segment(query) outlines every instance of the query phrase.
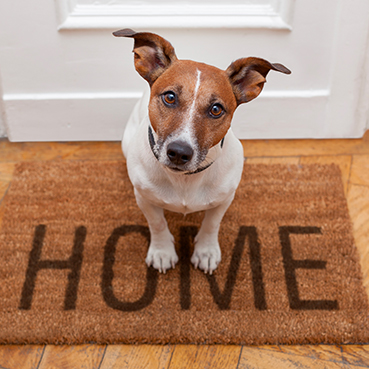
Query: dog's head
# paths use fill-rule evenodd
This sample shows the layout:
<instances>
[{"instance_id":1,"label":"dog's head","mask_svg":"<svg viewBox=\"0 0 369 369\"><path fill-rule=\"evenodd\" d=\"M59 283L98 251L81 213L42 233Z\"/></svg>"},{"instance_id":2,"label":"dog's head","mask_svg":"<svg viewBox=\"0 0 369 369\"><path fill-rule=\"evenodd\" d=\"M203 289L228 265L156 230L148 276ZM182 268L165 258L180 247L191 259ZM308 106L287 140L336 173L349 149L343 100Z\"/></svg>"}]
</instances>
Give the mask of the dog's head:
<instances>
[{"instance_id":1,"label":"dog's head","mask_svg":"<svg viewBox=\"0 0 369 369\"><path fill-rule=\"evenodd\" d=\"M149 116L151 125L154 132L149 133L149 138L154 154L160 162L172 170L180 172L194 172L207 165L206 158L210 150L221 142L230 127L233 114L238 105L251 101L259 95L263 88L268 72L273 70L287 74L291 73L287 68L280 64L272 64L265 60L253 57L239 59L234 62L224 71L209 65L192 61L177 59L174 49L170 43L158 35L150 33L137 33L129 29L125 29L112 33L116 36L134 38L134 56L136 70L149 84L151 88L151 94L149 106Z\"/></svg>"}]
</instances>

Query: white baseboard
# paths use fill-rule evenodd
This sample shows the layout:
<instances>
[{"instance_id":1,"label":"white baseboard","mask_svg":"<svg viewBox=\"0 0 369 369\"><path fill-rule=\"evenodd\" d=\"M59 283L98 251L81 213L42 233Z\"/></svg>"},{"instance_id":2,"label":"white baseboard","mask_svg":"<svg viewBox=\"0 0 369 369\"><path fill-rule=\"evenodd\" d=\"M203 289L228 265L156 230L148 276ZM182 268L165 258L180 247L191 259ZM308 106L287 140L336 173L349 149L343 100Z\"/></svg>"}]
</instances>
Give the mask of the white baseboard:
<instances>
[{"instance_id":1,"label":"white baseboard","mask_svg":"<svg viewBox=\"0 0 369 369\"><path fill-rule=\"evenodd\" d=\"M127 120L135 102L140 98L141 93L76 93L54 94L11 94L3 96L8 126L8 136L11 141L100 141L120 140Z\"/></svg>"},{"instance_id":2,"label":"white baseboard","mask_svg":"<svg viewBox=\"0 0 369 369\"><path fill-rule=\"evenodd\" d=\"M136 92L126 93L77 93L55 94L12 94L4 95L4 101L8 130L8 136L11 141L111 141L120 140L131 110L141 94ZM347 131L347 125L334 125L334 129L330 129L331 124L326 124L326 112L329 95L329 90L317 90L313 91L263 91L260 97L251 103L240 106L236 112L233 122L233 130L240 139L325 138L361 137L363 132Z\"/></svg>"}]
</instances>

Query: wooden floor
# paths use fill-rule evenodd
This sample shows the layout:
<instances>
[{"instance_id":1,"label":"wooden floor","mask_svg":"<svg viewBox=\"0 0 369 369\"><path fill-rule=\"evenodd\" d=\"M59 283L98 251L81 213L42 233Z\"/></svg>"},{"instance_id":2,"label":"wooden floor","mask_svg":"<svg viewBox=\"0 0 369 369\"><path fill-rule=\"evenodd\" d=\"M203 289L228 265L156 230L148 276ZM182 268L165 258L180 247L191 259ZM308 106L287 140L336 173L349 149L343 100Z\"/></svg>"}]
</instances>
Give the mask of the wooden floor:
<instances>
[{"instance_id":1,"label":"wooden floor","mask_svg":"<svg viewBox=\"0 0 369 369\"><path fill-rule=\"evenodd\" d=\"M0 346L0 368L22 369L37 368L43 369L62 368L92 368L101 369L124 368L171 368L213 368L269 368L369 368L369 345L330 346L326 345L312 346L214 346L176 345L164 346L142 345L133 346L125 345L90 345L76 346ZM311 140L243 141L244 151L248 163L337 163L341 168L343 182L353 223L355 240L360 253L365 287L369 294L369 132L363 139L351 140ZM17 162L28 161L93 160L120 160L122 156L119 143L10 143L4 139L0 141L0 224L3 210L2 200L11 182L13 169Z\"/></svg>"}]
</instances>

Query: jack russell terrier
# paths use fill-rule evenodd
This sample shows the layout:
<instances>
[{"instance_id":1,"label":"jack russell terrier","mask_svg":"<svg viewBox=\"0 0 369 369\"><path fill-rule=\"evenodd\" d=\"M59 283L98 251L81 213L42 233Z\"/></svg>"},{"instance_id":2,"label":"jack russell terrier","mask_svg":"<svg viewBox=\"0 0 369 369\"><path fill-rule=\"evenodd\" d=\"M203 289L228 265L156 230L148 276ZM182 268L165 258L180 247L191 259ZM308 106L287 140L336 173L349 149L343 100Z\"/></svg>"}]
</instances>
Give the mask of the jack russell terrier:
<instances>
[{"instance_id":1,"label":"jack russell terrier","mask_svg":"<svg viewBox=\"0 0 369 369\"><path fill-rule=\"evenodd\" d=\"M269 70L290 74L290 70L280 64L272 64L265 60L253 57L239 59L235 61L224 71L206 64L187 60L178 60L171 44L156 34L123 29L112 33L118 37L129 37L134 39L134 62L136 71L149 83L150 89L136 105L127 124L122 141L122 149L127 161L128 174L133 185L137 203L147 220L151 236L146 263L164 273L179 261L175 250L174 239L168 228L163 209L184 214L205 210L205 216L195 240L194 252L191 258L194 267L211 274L217 267L221 259L221 252L218 240L218 233L221 221L233 199L241 178L244 160L243 147L230 128L233 114L238 105L248 102L257 97L263 88Z\"/></svg>"}]
</instances>

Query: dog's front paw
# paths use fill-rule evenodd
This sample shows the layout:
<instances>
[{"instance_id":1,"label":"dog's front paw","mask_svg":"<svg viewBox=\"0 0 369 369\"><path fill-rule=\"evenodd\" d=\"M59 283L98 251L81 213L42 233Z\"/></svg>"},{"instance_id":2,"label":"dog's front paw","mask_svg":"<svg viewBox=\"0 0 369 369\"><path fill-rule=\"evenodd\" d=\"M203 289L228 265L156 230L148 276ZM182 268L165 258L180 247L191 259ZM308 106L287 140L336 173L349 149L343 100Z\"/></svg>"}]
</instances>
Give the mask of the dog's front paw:
<instances>
[{"instance_id":1,"label":"dog's front paw","mask_svg":"<svg viewBox=\"0 0 369 369\"><path fill-rule=\"evenodd\" d=\"M217 267L221 260L221 253L220 248L218 242L216 242L211 245L202 245L198 243L195 245L195 249L191 259L192 264L194 265L195 269L199 268L206 273L212 274Z\"/></svg>"},{"instance_id":2,"label":"dog's front paw","mask_svg":"<svg viewBox=\"0 0 369 369\"><path fill-rule=\"evenodd\" d=\"M163 248L155 247L154 245L150 245L146 259L146 263L149 267L152 266L160 272L165 274L168 269L172 268L174 269L176 264L178 261L178 257L176 253L173 245L167 248Z\"/></svg>"}]
</instances>

